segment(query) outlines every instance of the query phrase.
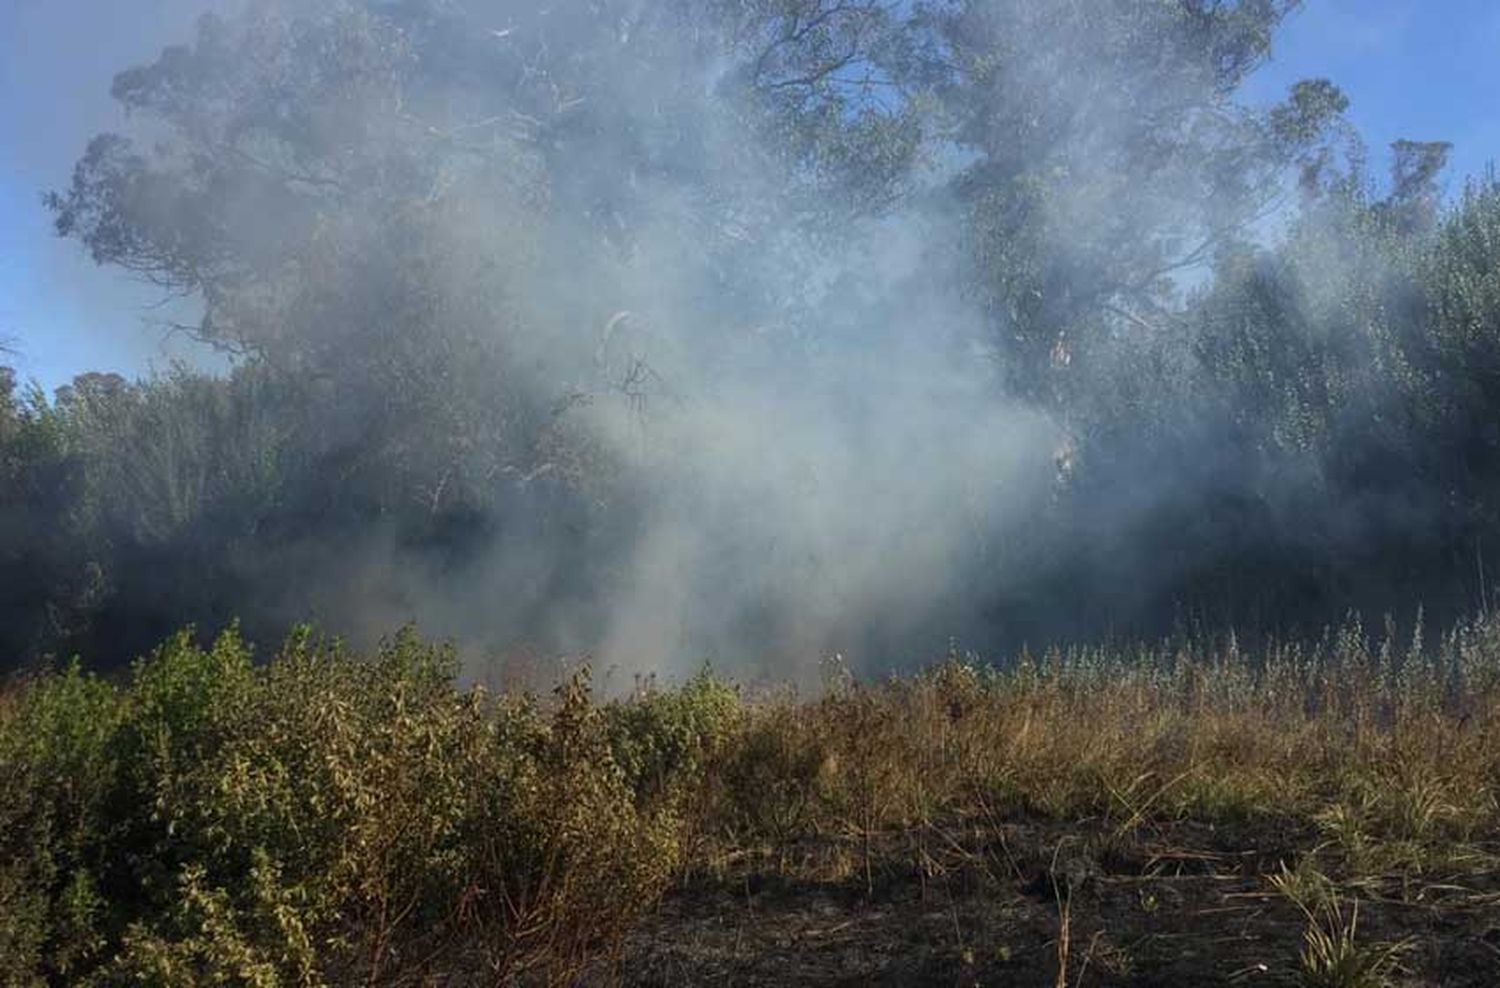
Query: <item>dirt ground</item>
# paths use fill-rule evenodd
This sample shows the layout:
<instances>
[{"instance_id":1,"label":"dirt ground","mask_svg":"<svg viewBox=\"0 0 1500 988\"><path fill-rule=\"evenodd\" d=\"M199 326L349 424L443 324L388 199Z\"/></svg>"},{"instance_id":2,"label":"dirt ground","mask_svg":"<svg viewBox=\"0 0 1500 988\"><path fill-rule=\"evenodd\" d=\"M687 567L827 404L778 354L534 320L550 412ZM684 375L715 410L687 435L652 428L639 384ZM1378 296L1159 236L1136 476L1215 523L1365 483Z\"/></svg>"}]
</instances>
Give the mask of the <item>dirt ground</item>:
<instances>
[{"instance_id":1,"label":"dirt ground","mask_svg":"<svg viewBox=\"0 0 1500 988\"><path fill-rule=\"evenodd\" d=\"M1307 917L1265 878L1315 846L1315 836L1267 829L1234 834L1185 823L1124 834L1085 822L1071 826L1020 821L989 828L981 840L969 833L923 838L928 848L891 836L872 849L836 840L764 859L731 863L719 876L688 881L668 895L635 932L602 980L631 986L980 985L1106 986L1297 985ZM1344 917L1357 916L1355 942L1363 948L1405 941L1395 985L1500 987L1500 875L1489 869L1456 874L1426 871L1354 876L1329 871Z\"/></svg>"}]
</instances>

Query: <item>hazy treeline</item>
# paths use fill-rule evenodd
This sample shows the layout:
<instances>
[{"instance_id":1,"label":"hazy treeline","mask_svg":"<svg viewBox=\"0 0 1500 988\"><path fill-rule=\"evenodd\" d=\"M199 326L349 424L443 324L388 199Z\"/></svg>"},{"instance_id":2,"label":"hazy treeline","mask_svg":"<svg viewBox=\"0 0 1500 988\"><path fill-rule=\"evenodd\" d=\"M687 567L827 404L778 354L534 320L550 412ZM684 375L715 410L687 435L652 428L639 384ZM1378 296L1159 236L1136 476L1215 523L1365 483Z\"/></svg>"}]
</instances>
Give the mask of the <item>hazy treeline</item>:
<instances>
[{"instance_id":1,"label":"hazy treeline","mask_svg":"<svg viewBox=\"0 0 1500 988\"><path fill-rule=\"evenodd\" d=\"M359 637L412 619L477 649L590 650L635 669L756 657L781 673L823 650L879 661L958 639L983 650L1063 636L1160 633L1185 620L1272 630L1336 620L1347 610L1468 609L1481 601L1499 522L1493 472L1500 466L1500 185L1486 177L1444 204L1444 144L1398 142L1385 172L1370 165L1332 82L1304 81L1271 108L1238 98L1295 2L1121 0L1070 6L1014 0L746 0L350 3L253 2L235 19L204 19L194 42L117 76L114 90L140 133L96 137L51 205L59 228L94 256L203 303L192 334L237 356L232 374L176 371L138 382L89 373L51 397L0 381L0 651L12 658L63 650L121 659L189 620L213 626L240 615L256 636L305 617Z\"/></svg>"}]
</instances>

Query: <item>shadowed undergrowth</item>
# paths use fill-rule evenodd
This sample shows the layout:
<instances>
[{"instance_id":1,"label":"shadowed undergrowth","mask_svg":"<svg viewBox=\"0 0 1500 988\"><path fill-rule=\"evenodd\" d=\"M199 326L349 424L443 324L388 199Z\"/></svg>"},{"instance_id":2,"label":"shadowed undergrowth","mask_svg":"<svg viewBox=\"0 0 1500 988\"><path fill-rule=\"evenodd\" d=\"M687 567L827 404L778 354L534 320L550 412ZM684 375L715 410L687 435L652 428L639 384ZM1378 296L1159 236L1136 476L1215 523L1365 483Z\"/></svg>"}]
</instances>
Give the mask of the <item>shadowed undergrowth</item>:
<instances>
[{"instance_id":1,"label":"shadowed undergrowth","mask_svg":"<svg viewBox=\"0 0 1500 988\"><path fill-rule=\"evenodd\" d=\"M705 932L699 957L666 956L695 921L733 901L748 917L826 899L849 921L786 920L840 932L902 908L943 918L922 970L877 968L897 980L1152 984L1198 936L1199 981L1234 981L1253 971L1276 983L1362 985L1436 974L1457 954L1390 918L1407 910L1454 919L1450 940L1476 943L1500 923L1494 882L1500 772L1500 626L1480 620L1422 648L1348 627L1317 642L1242 654L1234 643L1047 654L995 669L956 655L917 675L864 684L831 667L818 695L740 689L705 673L671 690L645 683L626 699L595 699L585 671L544 695L457 687L452 652L403 632L367 658L301 630L259 664L233 628L206 647L176 635L115 684L72 667L18 682L0 702L0 973L5 983L336 984L757 981L751 961L726 960ZM1220 921L1164 932L1187 913L1224 916L1248 902L1259 931L1226 943ZM815 969L793 954L782 976Z\"/></svg>"}]
</instances>

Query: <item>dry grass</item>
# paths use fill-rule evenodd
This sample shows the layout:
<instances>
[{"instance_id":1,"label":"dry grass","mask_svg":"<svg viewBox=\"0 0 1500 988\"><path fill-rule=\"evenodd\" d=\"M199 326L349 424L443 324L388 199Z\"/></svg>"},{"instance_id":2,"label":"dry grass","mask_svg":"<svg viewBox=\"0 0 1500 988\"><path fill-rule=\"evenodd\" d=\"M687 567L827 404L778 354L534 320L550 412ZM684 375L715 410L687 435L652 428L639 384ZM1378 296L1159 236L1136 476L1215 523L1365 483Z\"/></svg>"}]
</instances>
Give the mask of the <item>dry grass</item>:
<instances>
[{"instance_id":1,"label":"dry grass","mask_svg":"<svg viewBox=\"0 0 1500 988\"><path fill-rule=\"evenodd\" d=\"M999 672L956 658L918 676L867 685L845 683L808 702L783 695L745 706L742 724L704 783L725 790L711 810L729 853L768 851L790 863L794 846L810 838L845 846L871 883L869 851L902 836L910 841L915 866L930 867L952 830L983 828L1015 815L1103 821L1109 838L1121 839L1166 821L1194 820L1222 825L1280 825L1325 835L1322 849L1356 862L1423 864L1483 843L1497 823L1496 785L1500 772L1500 693L1493 667L1497 644L1490 627L1450 635L1436 655L1413 651L1399 658L1347 632L1320 648L1283 648L1257 661L1226 651L1161 650L1125 656L1086 652L1052 655Z\"/></svg>"},{"instance_id":2,"label":"dry grass","mask_svg":"<svg viewBox=\"0 0 1500 988\"><path fill-rule=\"evenodd\" d=\"M753 696L709 677L600 704L579 677L545 698L457 690L444 654L401 637L369 663L301 636L259 667L231 635L205 652L178 638L118 688L75 673L41 677L0 701L0 768L10 797L1 816L0 967L14 984L147 977L166 983L419 984L437 978L566 983L582 978L641 982L756 981L755 965L787 961L760 984L817 966L784 944L869 958L913 935L899 981L1030 980L1066 985L1159 983L1165 970L1209 984L1259 976L1348 988L1390 983L1404 970L1477 963L1495 916L1500 800L1500 627L1479 622L1422 649L1346 629L1319 642L1246 656L1233 644L1047 654L998 670L957 655L918 675L865 684L839 675L814 697L785 690ZM1458 941L1412 940L1416 917L1440 918Z\"/></svg>"},{"instance_id":3,"label":"dry grass","mask_svg":"<svg viewBox=\"0 0 1500 988\"><path fill-rule=\"evenodd\" d=\"M1218 648L1185 645L1135 651L1054 653L999 671L957 655L919 675L863 685L841 677L815 698L778 694L745 703L736 729L696 785L707 792L695 830L711 836L684 865L699 883L844 890L872 909L914 887L917 902L1016 901L1043 918L1003 937L1007 943L1041 937L1052 960L1026 968L991 962L990 977L1056 983L1159 983L1161 965L1172 951L1200 952L1199 966L1182 974L1203 983L1283 972L1285 983L1356 986L1394 983L1402 962L1440 964L1448 983L1490 984L1493 967L1465 983L1447 965L1479 965L1491 952L1485 923L1500 923L1495 877L1500 859L1500 636L1484 623L1455 631L1430 647L1370 637L1354 626L1316 642L1244 656L1231 640ZM1328 894L1314 907L1267 891L1264 878L1288 865L1327 884ZM1457 955L1412 922L1421 914L1470 945ZM950 937L959 959L977 956L972 933ZM1232 919L1247 931L1230 943L1221 924ZM900 938L900 928L869 935Z\"/></svg>"}]
</instances>

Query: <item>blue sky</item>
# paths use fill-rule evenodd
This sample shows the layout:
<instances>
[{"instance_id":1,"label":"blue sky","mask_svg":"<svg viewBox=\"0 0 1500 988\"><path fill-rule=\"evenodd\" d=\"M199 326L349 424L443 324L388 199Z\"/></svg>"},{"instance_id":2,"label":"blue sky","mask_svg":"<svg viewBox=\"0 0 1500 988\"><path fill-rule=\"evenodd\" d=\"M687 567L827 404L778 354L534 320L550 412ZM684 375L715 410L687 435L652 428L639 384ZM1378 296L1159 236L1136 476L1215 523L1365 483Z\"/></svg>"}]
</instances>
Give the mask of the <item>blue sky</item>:
<instances>
[{"instance_id":1,"label":"blue sky","mask_svg":"<svg viewBox=\"0 0 1500 988\"><path fill-rule=\"evenodd\" d=\"M1246 94L1255 99L1274 99L1298 78L1324 76L1340 85L1352 101L1349 115L1370 146L1372 168L1384 168L1388 143L1400 138L1454 142L1450 183L1457 188L1463 175L1480 173L1500 155L1500 3L1495 0L1308 0L1279 37L1275 58L1251 84Z\"/></svg>"},{"instance_id":2,"label":"blue sky","mask_svg":"<svg viewBox=\"0 0 1500 988\"><path fill-rule=\"evenodd\" d=\"M96 369L138 374L194 351L180 339L165 341L151 306L159 296L121 274L92 266L76 244L55 239L38 196L66 184L73 163L91 135L122 123L107 93L115 70L150 58L165 44L188 39L195 16L211 5L228 6L233 0L0 0L0 338L20 351L3 359L51 389L80 371ZM1500 155L1500 8L1498 0L1310 0L1279 38L1277 56L1249 86L1248 98L1271 101L1299 77L1327 76L1344 88L1353 101L1350 116L1371 146L1373 165L1384 167L1383 148L1396 138L1454 141L1453 185L1465 174L1479 172Z\"/></svg>"},{"instance_id":3,"label":"blue sky","mask_svg":"<svg viewBox=\"0 0 1500 988\"><path fill-rule=\"evenodd\" d=\"M51 389L84 370L116 370L134 376L189 350L180 338L164 347L162 330L147 323L161 319L160 293L120 273L94 266L76 243L56 238L39 196L47 190L66 187L73 164L93 133L122 127L123 118L108 94L115 71L153 58L165 44L190 39L195 18L211 4L203 0L0 0L0 340L19 351L0 358Z\"/></svg>"}]
</instances>

